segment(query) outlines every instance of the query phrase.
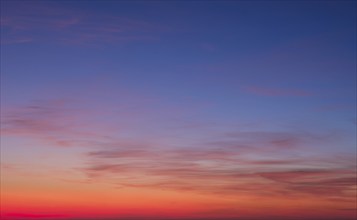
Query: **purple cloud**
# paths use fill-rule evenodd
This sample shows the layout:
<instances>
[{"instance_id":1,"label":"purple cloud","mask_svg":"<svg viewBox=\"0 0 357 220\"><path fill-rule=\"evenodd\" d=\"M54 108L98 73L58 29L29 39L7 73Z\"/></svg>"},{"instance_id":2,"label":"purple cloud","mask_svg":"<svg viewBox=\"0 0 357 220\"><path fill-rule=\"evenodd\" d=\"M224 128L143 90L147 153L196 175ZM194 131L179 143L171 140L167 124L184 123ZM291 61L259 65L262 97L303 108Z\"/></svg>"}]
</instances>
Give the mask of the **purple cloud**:
<instances>
[{"instance_id":1,"label":"purple cloud","mask_svg":"<svg viewBox=\"0 0 357 220\"><path fill-rule=\"evenodd\" d=\"M325 199L332 197L347 198L353 198L348 194L343 193L356 186L355 179L355 170L349 166L350 160L345 163L336 163L331 159L322 158L292 157L288 159L277 156L273 159L264 159L265 154L253 147L243 153L228 147L194 148L170 149L144 145L140 147L114 147L110 150L102 150L89 152L87 156L90 162L88 166L82 169L93 181L102 181L109 182L120 187L142 187L178 190L188 190L203 193L215 193L227 195L240 194L282 196L286 195L297 196L317 195ZM261 159L250 155L259 155Z\"/></svg>"},{"instance_id":2,"label":"purple cloud","mask_svg":"<svg viewBox=\"0 0 357 220\"><path fill-rule=\"evenodd\" d=\"M354 170L355 158L347 157L340 158L336 156L321 158L297 153L308 144L329 142L333 137L329 135L324 135L307 132L281 132L255 131L245 132L235 131L212 134L194 142L173 146L169 146L162 141L153 141L143 137L138 137L130 139L117 136L103 135L99 132L90 132L76 119L82 112L74 112L68 109L66 101L59 100L49 102L37 102L31 105L16 109L5 114L2 130L4 135L11 135L31 137L50 142L52 146L89 146L91 150L86 155L87 161L79 170L85 173L92 183L99 181L107 182L119 187L140 187L157 188L171 190L189 190L201 193L214 193L233 196L239 194L262 195L268 194L274 196L288 195L301 196L317 195L324 199L337 198L345 199L350 198L352 194L344 193L355 187L353 180L356 176Z\"/></svg>"},{"instance_id":3,"label":"purple cloud","mask_svg":"<svg viewBox=\"0 0 357 220\"><path fill-rule=\"evenodd\" d=\"M158 24L154 24L143 20L139 20L126 17L93 13L84 11L78 11L60 6L53 2L22 2L19 4L12 4L8 3L4 4L4 10L1 21L1 27L3 28L2 39L2 44L23 43L25 38L27 43L29 38L33 41L41 40L71 44L79 44L119 42L144 41L150 41L158 39L158 33L167 32L168 28Z\"/></svg>"}]
</instances>

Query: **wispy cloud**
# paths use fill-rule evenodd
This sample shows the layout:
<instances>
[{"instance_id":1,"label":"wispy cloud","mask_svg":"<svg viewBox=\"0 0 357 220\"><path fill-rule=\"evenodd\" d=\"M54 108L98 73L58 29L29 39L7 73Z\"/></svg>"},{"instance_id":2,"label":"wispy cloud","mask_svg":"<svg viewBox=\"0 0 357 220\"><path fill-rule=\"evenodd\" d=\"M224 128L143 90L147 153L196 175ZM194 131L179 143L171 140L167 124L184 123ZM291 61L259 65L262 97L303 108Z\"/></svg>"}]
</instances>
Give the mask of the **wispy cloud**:
<instances>
[{"instance_id":1,"label":"wispy cloud","mask_svg":"<svg viewBox=\"0 0 357 220\"><path fill-rule=\"evenodd\" d=\"M59 99L57 100L41 101L37 101L25 106L10 108L12 109L3 109L2 120L1 134L5 136L28 137L40 140L51 144L51 146L59 146L63 147L74 146L80 146L84 145L88 142L100 139L101 135L98 135L90 131L83 129L83 121L80 120L80 116L86 114L77 109L69 107L71 102L69 100Z\"/></svg>"},{"instance_id":2,"label":"wispy cloud","mask_svg":"<svg viewBox=\"0 0 357 220\"><path fill-rule=\"evenodd\" d=\"M334 199L338 198L353 201L353 190L355 186L355 158L351 156L338 157L334 155L318 157L308 153L301 153L301 149L308 150L307 146L327 143L334 139L335 135L307 132L287 131L283 132L263 131L239 131L211 132L205 136L201 136L193 141L173 144L168 145L166 141L151 139L138 135L132 138L106 135L100 132L92 132L76 118L84 112L69 111L66 100L58 100L46 102L36 102L28 106L12 110L5 115L2 130L3 135L25 136L50 142L52 146L68 146L72 147L89 146L83 165L76 168L85 173L92 183L103 181L112 184L117 187L135 187L154 188L172 190L187 190L202 193L216 193L222 195L251 195L260 196L264 195L277 196L318 196L324 199Z\"/></svg>"},{"instance_id":3,"label":"wispy cloud","mask_svg":"<svg viewBox=\"0 0 357 220\"><path fill-rule=\"evenodd\" d=\"M251 195L294 196L302 196L317 195L325 199L332 197L353 198L351 194L345 192L356 186L355 179L355 170L349 166L351 159L343 165L324 158L281 156L277 150L278 155L271 159L264 158L272 155L253 147L243 152L238 149L218 145L214 147L199 148L195 147L176 149L170 149L144 145L139 147L114 146L111 150L92 151L87 154L90 162L86 168L82 169L93 180L109 182L120 187L142 187L177 190L188 190L203 193L215 193L227 195L234 195L247 194Z\"/></svg>"},{"instance_id":4,"label":"wispy cloud","mask_svg":"<svg viewBox=\"0 0 357 220\"><path fill-rule=\"evenodd\" d=\"M1 40L1 44L7 45L10 44L20 44L32 42L34 40L30 37L19 37L17 36L13 38L3 39Z\"/></svg>"},{"instance_id":5,"label":"wispy cloud","mask_svg":"<svg viewBox=\"0 0 357 220\"><path fill-rule=\"evenodd\" d=\"M158 24L154 24L143 20L134 19L127 17L94 13L87 11L81 11L63 7L58 5L54 2L25 2L17 2L16 4L4 3L1 21L1 26L3 30L2 35L2 44L23 43L25 38L27 43L29 38L33 41L44 41L57 42L71 44L104 43L118 43L134 41L150 41L158 39L158 33L167 32L168 28Z\"/></svg>"}]
</instances>

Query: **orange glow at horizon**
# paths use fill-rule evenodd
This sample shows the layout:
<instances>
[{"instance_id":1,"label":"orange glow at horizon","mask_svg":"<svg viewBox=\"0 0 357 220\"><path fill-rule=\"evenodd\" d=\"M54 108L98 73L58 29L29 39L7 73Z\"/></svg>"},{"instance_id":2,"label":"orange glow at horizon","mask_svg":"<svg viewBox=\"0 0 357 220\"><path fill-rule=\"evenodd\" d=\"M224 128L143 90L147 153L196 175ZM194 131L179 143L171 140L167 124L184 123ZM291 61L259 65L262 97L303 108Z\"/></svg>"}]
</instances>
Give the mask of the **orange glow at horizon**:
<instances>
[{"instance_id":1,"label":"orange glow at horizon","mask_svg":"<svg viewBox=\"0 0 357 220\"><path fill-rule=\"evenodd\" d=\"M353 217L354 213L350 211L344 205L309 196L299 198L286 196L271 197L267 191L267 195L219 195L207 193L199 193L191 191L168 190L149 188L120 188L106 184L76 183L60 182L43 177L35 177L31 182L27 176L27 184L23 185L20 176L6 179L2 186L3 193L1 194L2 204L2 216L10 220L23 216L43 218L93 218L97 216L101 218L150 217L163 218L178 217L187 218L218 217L254 217L274 216L278 211L280 216L308 216L312 217L335 216ZM350 205L349 209L354 209Z\"/></svg>"}]
</instances>

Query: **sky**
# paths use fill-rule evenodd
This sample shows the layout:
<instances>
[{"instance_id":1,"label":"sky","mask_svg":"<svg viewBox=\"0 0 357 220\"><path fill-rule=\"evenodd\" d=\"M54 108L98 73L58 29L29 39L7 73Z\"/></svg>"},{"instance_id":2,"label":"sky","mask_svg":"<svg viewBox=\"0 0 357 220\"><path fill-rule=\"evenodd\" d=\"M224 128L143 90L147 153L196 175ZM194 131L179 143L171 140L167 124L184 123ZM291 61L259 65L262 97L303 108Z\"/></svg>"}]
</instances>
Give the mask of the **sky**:
<instances>
[{"instance_id":1,"label":"sky","mask_svg":"<svg viewBox=\"0 0 357 220\"><path fill-rule=\"evenodd\" d=\"M1 197L1 220L25 220L29 219L58 220L300 220L351 220L356 218L357 207L356 162L356 60L357 1L147 1L1 0Z\"/></svg>"}]
</instances>

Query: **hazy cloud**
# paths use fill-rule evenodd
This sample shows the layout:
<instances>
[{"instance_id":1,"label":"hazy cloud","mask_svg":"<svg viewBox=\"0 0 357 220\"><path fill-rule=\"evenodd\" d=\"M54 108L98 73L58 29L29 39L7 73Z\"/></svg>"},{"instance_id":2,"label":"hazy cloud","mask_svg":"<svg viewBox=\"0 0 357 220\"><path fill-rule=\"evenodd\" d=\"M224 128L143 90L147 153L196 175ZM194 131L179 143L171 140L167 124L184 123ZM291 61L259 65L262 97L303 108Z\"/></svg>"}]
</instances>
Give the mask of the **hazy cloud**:
<instances>
[{"instance_id":1,"label":"hazy cloud","mask_svg":"<svg viewBox=\"0 0 357 220\"><path fill-rule=\"evenodd\" d=\"M200 193L214 193L233 196L239 194L280 196L287 195L293 196L316 195L326 199L351 198L351 191L355 186L355 158L346 156L341 157L337 155L326 157L318 157L303 153L299 153L304 146L316 143L322 144L331 141L335 136L328 134L317 134L309 132L301 132L243 131L217 132L188 143L175 145L168 145L163 141L143 137L123 138L105 135L86 129L85 123L79 123L79 116L83 112L70 109L65 99L43 102L37 102L21 108L16 108L4 114L4 125L2 129L3 135L10 135L30 137L50 142L54 146L89 146L91 150L85 154L87 160L83 166L77 169L85 173L92 183L99 181L107 182L119 187L140 187L157 188L171 190L188 190Z\"/></svg>"},{"instance_id":2,"label":"hazy cloud","mask_svg":"<svg viewBox=\"0 0 357 220\"><path fill-rule=\"evenodd\" d=\"M165 189L188 190L204 193L215 193L228 195L243 194L282 196L283 195L318 195L325 199L330 196L339 197L352 197L343 193L355 185L355 170L349 167L350 161L341 164L325 158L291 157L287 159L278 155L273 159L264 159L264 156L271 156L253 147L243 152L224 146L217 147L169 149L155 146L127 147L123 146L107 150L92 151L87 154L90 164L82 170L97 181L106 181L122 187L144 187ZM330 168L325 168L326 164Z\"/></svg>"},{"instance_id":3,"label":"hazy cloud","mask_svg":"<svg viewBox=\"0 0 357 220\"><path fill-rule=\"evenodd\" d=\"M112 15L93 13L89 11L80 11L59 6L54 2L40 2L42 1L30 2L23 1L12 4L10 1L4 3L2 11L1 25L3 29L1 42L5 44L29 42L29 40L34 41L43 41L58 42L72 44L82 44L105 43L155 40L158 39L158 33L167 32L168 28L158 24L154 24L147 21Z\"/></svg>"}]
</instances>

